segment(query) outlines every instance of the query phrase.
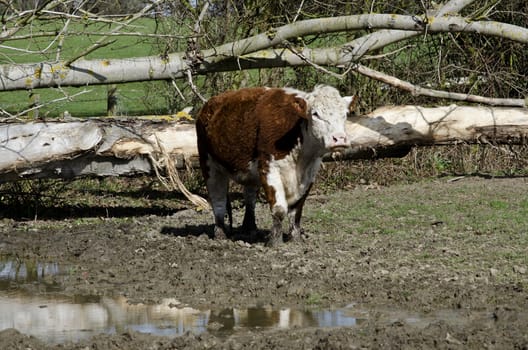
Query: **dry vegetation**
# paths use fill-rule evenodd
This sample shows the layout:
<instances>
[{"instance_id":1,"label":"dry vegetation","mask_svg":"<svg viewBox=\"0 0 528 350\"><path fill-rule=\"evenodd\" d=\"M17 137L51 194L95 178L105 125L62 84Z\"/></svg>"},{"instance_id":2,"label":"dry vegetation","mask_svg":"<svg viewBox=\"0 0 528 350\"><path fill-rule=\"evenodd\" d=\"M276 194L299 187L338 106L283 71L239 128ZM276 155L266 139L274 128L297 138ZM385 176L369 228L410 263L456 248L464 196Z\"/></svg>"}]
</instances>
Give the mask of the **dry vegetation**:
<instances>
[{"instance_id":1,"label":"dry vegetation","mask_svg":"<svg viewBox=\"0 0 528 350\"><path fill-rule=\"evenodd\" d=\"M51 218L94 217L117 217L148 214L168 215L182 209L194 207L181 193L169 191L153 177L146 176L137 178L82 178L74 181L48 180L21 181L12 183L0 184L0 218L10 218L26 220ZM515 146L471 145L462 144L454 146L444 146L412 148L407 155L401 158L385 158L374 160L341 161L325 163L317 178L314 194L327 194L340 190L351 190L359 185L376 186L386 186L424 181L441 177L478 176L489 178L496 177L511 177L528 176L528 154L526 146ZM190 169L180 173L188 190L206 197L205 188L201 174L198 169ZM232 189L235 206L242 204L238 200L242 190L233 184Z\"/></svg>"}]
</instances>

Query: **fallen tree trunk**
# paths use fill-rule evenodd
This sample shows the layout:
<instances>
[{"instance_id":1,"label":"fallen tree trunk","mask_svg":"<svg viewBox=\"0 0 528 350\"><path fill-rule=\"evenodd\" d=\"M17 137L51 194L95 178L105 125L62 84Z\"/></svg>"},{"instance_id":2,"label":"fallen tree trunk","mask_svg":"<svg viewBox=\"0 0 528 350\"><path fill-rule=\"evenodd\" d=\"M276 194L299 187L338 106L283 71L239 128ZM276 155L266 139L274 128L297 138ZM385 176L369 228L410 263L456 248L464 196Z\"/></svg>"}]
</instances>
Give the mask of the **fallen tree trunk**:
<instances>
[{"instance_id":1,"label":"fallen tree trunk","mask_svg":"<svg viewBox=\"0 0 528 350\"><path fill-rule=\"evenodd\" d=\"M370 155L375 156L379 151L396 150L406 146L417 146L446 145L459 143L524 144L528 142L528 108L506 108L475 106L463 106L451 105L432 108L416 106L393 106L380 108L368 114L351 119L347 125L347 131L351 140L351 146L346 152L346 157L357 158L357 155L370 149Z\"/></svg>"},{"instance_id":2,"label":"fallen tree trunk","mask_svg":"<svg viewBox=\"0 0 528 350\"><path fill-rule=\"evenodd\" d=\"M106 119L12 123L0 125L0 182L37 178L73 178L79 176L114 176L158 173L170 166L178 169L195 168L198 164L195 130L192 123L147 120L143 119ZM528 136L528 109L517 108L464 107L452 105L443 107L427 108L416 106L397 106L380 108L369 114L351 118L347 123L347 130L352 144L339 158L350 159L396 156L403 156L411 147L462 142L471 143L492 143L525 144ZM335 159L331 155L327 155L326 160Z\"/></svg>"},{"instance_id":3,"label":"fallen tree trunk","mask_svg":"<svg viewBox=\"0 0 528 350\"><path fill-rule=\"evenodd\" d=\"M122 120L121 119L99 119L18 123L8 123L0 126L0 182L12 181L20 179L49 177L70 178L89 175L100 176L113 176L142 174L154 172L154 166L167 156L171 156L177 168L182 168L187 165L195 166L197 162L196 140L194 125L187 123L134 119Z\"/></svg>"}]
</instances>

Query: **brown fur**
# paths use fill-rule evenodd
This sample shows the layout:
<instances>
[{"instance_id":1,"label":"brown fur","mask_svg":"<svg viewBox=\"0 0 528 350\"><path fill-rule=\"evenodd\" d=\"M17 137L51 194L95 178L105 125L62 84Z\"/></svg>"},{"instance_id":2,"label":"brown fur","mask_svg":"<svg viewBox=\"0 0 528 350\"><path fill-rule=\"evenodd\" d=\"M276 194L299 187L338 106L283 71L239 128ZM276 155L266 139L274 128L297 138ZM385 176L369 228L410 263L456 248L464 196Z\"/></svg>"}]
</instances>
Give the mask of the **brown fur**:
<instances>
[{"instance_id":1,"label":"brown fur","mask_svg":"<svg viewBox=\"0 0 528 350\"><path fill-rule=\"evenodd\" d=\"M246 88L236 91L230 91L211 98L204 106L198 115L196 125L200 162L212 205L215 219L214 236L219 239L226 239L225 217L226 213L231 221L231 209L228 197L229 178L244 185L244 203L246 208L242 228L252 237L256 236L255 212L255 202L258 189L262 186L272 213L273 227L267 241L268 245L272 246L282 242L281 228L283 219L289 216L290 220L289 239L300 239L301 231L300 222L303 204L313 181L313 172L319 164L317 151L313 152L320 145L309 137L314 137L307 128L313 126L307 100L297 95L306 96L303 92L285 89ZM311 141L307 148L303 148L304 137ZM305 174L298 166L310 168ZM283 175L288 177L283 184Z\"/></svg>"},{"instance_id":2,"label":"brown fur","mask_svg":"<svg viewBox=\"0 0 528 350\"><path fill-rule=\"evenodd\" d=\"M284 158L291 150L299 140L301 133L301 124L307 117L307 106L305 100L286 93L281 89L247 88L236 91L230 91L211 98L202 109L198 116L196 125L197 129L198 145L202 166L205 166L202 155L209 154L232 173L246 170L250 161L259 159L263 168L272 156L276 159Z\"/></svg>"}]
</instances>

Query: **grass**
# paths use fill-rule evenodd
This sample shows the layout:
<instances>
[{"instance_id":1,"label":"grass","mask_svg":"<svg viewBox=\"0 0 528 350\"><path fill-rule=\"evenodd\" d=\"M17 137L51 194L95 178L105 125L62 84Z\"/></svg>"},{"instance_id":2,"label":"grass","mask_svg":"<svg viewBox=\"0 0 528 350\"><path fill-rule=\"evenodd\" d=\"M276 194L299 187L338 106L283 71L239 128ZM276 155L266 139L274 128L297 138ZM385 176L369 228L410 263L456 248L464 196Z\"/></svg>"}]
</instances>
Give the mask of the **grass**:
<instances>
[{"instance_id":1,"label":"grass","mask_svg":"<svg viewBox=\"0 0 528 350\"><path fill-rule=\"evenodd\" d=\"M69 97L84 90L89 92L73 98L73 100L65 100L41 107L39 113L39 117L58 117L67 110L73 117L90 117L105 116L107 107L107 86L90 86L79 88L65 88L59 89L55 88L45 89L41 89L32 92L40 95L40 102L43 103L64 97L64 91ZM150 92L162 90L165 86L165 82L152 82L147 85L144 83L129 83L119 85L117 92L119 101L117 115L128 116L154 114L167 114L167 101L163 95L150 93ZM30 96L30 91L9 91L0 93L0 106L11 113L15 113L29 108L30 104L29 98Z\"/></svg>"},{"instance_id":2,"label":"grass","mask_svg":"<svg viewBox=\"0 0 528 350\"><path fill-rule=\"evenodd\" d=\"M316 306L322 303L323 296L322 296L318 293L314 292L316 293L310 293L307 297L306 304L309 306Z\"/></svg>"},{"instance_id":3,"label":"grass","mask_svg":"<svg viewBox=\"0 0 528 350\"><path fill-rule=\"evenodd\" d=\"M402 183L374 188L359 186L348 191L341 191L325 195L324 203L318 204L319 200L308 202L303 218L305 230L309 233L325 233L328 240L355 240L363 247L367 236L372 245L363 248L375 256L386 254L382 251L377 252L378 241L382 241L400 255L397 267L388 262L386 268L390 270L409 265L435 270L437 266L449 267L453 274L445 278L458 278L459 275L469 279L492 278L497 281L526 283L526 274L517 272L528 266L528 256L525 251L528 244L528 213L527 206L528 188L525 180L507 178L493 179L469 177L454 181L447 177L407 183Z\"/></svg>"},{"instance_id":4,"label":"grass","mask_svg":"<svg viewBox=\"0 0 528 350\"><path fill-rule=\"evenodd\" d=\"M107 94L107 86L102 85L78 88L60 88L39 89L32 92L39 95L40 103L45 103L66 96L71 96L83 91L89 91L70 100L66 100L42 107L39 112L39 117L57 117L66 110L74 117L106 116ZM146 83L132 83L120 84L117 93L119 99L118 114L126 116L149 114L166 114L168 107L167 98L159 91L167 91L166 82L150 82ZM48 37L34 37L29 39L4 42L4 44L15 49L0 48L0 64L21 63L31 63L56 60L57 41L47 48L52 39ZM132 36L110 37L111 45L105 46L87 55L85 59L139 57L159 54L160 49L154 38L145 38ZM29 108L30 104L30 91L7 91L0 93L0 105L5 110L14 114ZM61 59L75 57L101 37L94 35L68 35L63 44ZM64 25L61 21L35 21L32 25L21 31L18 35L23 35L32 32L47 31L56 32L61 30ZM113 27L106 24L75 23L68 28L71 33L90 33L109 32ZM140 19L127 28L129 32L138 32L153 33L157 30L155 21L150 19ZM13 49L25 50L32 53L17 51Z\"/></svg>"},{"instance_id":5,"label":"grass","mask_svg":"<svg viewBox=\"0 0 528 350\"><path fill-rule=\"evenodd\" d=\"M336 225L341 225L343 221L347 222L346 231L352 234L366 234L375 233L408 235L418 231L438 229L445 229L455 232L480 235L498 232L508 233L515 236L528 231L528 224L526 204L526 197L528 190L509 188L498 192L493 188L482 188L466 182L447 184L446 178L431 182L422 182L417 185L407 185L405 194L397 185L393 191L392 186L383 190L355 188L349 198L333 198L333 194L328 200L330 204L323 209L314 211L308 207L308 216L314 225L331 228ZM342 204L349 201L355 202L346 212L341 209ZM523 238L527 242L528 236Z\"/></svg>"}]
</instances>

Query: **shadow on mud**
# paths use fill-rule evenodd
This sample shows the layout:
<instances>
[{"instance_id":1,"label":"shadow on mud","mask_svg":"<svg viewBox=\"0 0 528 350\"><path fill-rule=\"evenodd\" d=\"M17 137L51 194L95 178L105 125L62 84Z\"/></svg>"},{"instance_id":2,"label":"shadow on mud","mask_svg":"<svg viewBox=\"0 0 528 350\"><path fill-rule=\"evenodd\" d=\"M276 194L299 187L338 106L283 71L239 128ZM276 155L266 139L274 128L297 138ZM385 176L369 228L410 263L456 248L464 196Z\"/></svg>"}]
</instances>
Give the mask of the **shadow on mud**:
<instances>
[{"instance_id":1,"label":"shadow on mud","mask_svg":"<svg viewBox=\"0 0 528 350\"><path fill-rule=\"evenodd\" d=\"M151 215L160 216L171 215L189 207L189 203L183 194L177 191L153 188L154 182L148 178L141 178L97 179L85 178L70 181L46 180L21 181L14 183L6 183L0 184L0 219L4 218L18 220L60 220L72 218L101 217L110 218L134 217Z\"/></svg>"},{"instance_id":2,"label":"shadow on mud","mask_svg":"<svg viewBox=\"0 0 528 350\"><path fill-rule=\"evenodd\" d=\"M213 229L211 225L186 225L181 227L169 226L165 226L161 228L160 234L178 237L188 237L192 236L196 237L204 235L208 236L210 239L212 236L212 231Z\"/></svg>"},{"instance_id":3,"label":"shadow on mud","mask_svg":"<svg viewBox=\"0 0 528 350\"><path fill-rule=\"evenodd\" d=\"M110 206L85 206L79 205L53 206L49 206L34 208L5 206L7 205L0 205L0 219L7 218L17 220L29 220L40 219L61 220L71 218L106 217L118 218L129 217L134 217L151 215L160 216L169 216L183 209L176 209L163 206L136 207L124 206L108 207Z\"/></svg>"},{"instance_id":4,"label":"shadow on mud","mask_svg":"<svg viewBox=\"0 0 528 350\"><path fill-rule=\"evenodd\" d=\"M194 236L192 237L206 236L211 239L214 239L213 230L214 232L214 225L206 225L202 224L200 225L170 226L165 226L161 228L160 234L178 237L187 237ZM228 239L234 241L240 241L251 244L260 243L265 243L270 232L270 230L258 230L256 235L251 235L239 228L233 228L232 232L228 235Z\"/></svg>"}]
</instances>

